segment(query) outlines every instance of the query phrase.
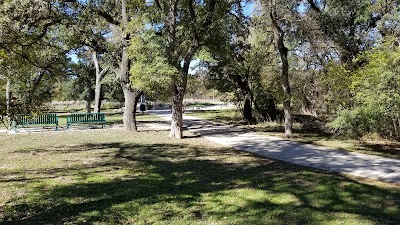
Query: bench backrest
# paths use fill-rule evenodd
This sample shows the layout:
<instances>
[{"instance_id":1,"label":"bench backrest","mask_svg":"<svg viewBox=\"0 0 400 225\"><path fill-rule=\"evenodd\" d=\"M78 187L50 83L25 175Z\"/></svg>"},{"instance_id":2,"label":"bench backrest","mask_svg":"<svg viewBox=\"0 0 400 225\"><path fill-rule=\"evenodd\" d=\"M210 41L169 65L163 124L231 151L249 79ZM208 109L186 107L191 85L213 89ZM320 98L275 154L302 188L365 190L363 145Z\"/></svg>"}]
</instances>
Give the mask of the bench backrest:
<instances>
[{"instance_id":1,"label":"bench backrest","mask_svg":"<svg viewBox=\"0 0 400 225\"><path fill-rule=\"evenodd\" d=\"M58 125L58 116L55 114L42 114L38 115L22 114L17 114L16 117L16 125L33 125L38 124L36 125L43 124L54 124Z\"/></svg>"},{"instance_id":2,"label":"bench backrest","mask_svg":"<svg viewBox=\"0 0 400 225\"><path fill-rule=\"evenodd\" d=\"M67 122L68 124L73 123L81 123L100 122L105 122L105 114L103 113L73 113L75 114L70 114L67 118Z\"/></svg>"}]
</instances>

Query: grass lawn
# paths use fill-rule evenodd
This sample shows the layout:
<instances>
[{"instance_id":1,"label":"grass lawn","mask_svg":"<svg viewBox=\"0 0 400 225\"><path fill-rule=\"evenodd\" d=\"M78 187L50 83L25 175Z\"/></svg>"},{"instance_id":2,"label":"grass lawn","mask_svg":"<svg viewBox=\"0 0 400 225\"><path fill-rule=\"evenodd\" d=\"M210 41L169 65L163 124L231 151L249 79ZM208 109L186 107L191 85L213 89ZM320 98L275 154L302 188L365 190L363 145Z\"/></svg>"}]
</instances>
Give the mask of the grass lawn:
<instances>
[{"instance_id":1,"label":"grass lawn","mask_svg":"<svg viewBox=\"0 0 400 225\"><path fill-rule=\"evenodd\" d=\"M130 134L115 130L97 130L55 133L7 135L0 135L0 224L193 224L397 224L400 219L400 186L364 179L352 178L263 158L219 146L201 138L189 137L182 140L168 139L166 131L150 131Z\"/></svg>"},{"instance_id":2,"label":"grass lawn","mask_svg":"<svg viewBox=\"0 0 400 225\"><path fill-rule=\"evenodd\" d=\"M365 137L358 139L354 139L327 133L314 129L305 128L303 123L294 123L293 128L294 136L289 140L305 143L318 145L327 147L362 153L387 157L391 158L400 159L400 142L392 140L385 140L374 137ZM281 137L284 138L284 127L283 123L271 122L267 122L254 125L244 125L243 117L234 110L230 109L231 110L220 110L198 111L188 112L188 115L194 116L205 119L223 123L234 124L246 129L262 134Z\"/></svg>"}]
</instances>

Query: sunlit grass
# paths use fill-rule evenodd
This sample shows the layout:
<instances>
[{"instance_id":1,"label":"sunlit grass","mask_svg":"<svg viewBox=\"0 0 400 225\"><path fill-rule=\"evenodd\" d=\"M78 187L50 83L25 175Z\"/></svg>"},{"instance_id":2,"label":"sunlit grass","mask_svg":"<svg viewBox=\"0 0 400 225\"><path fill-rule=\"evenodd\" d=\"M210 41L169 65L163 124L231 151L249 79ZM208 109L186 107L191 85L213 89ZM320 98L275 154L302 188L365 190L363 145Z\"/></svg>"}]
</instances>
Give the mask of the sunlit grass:
<instances>
[{"instance_id":1,"label":"sunlit grass","mask_svg":"<svg viewBox=\"0 0 400 225\"><path fill-rule=\"evenodd\" d=\"M121 130L94 130L90 131L8 135L0 136L0 224L194 224L396 224L400 219L400 186L365 179L351 178L259 157L213 144L203 138L195 138L189 133L184 134L189 138L178 140L169 138L166 131L152 132L126 133Z\"/></svg>"},{"instance_id":2,"label":"sunlit grass","mask_svg":"<svg viewBox=\"0 0 400 225\"><path fill-rule=\"evenodd\" d=\"M233 109L229 109L225 110L197 110L186 112L187 115L198 117L203 119L212 120L217 122L230 123L235 123L240 124L241 121L243 121L243 118L237 110Z\"/></svg>"}]
</instances>

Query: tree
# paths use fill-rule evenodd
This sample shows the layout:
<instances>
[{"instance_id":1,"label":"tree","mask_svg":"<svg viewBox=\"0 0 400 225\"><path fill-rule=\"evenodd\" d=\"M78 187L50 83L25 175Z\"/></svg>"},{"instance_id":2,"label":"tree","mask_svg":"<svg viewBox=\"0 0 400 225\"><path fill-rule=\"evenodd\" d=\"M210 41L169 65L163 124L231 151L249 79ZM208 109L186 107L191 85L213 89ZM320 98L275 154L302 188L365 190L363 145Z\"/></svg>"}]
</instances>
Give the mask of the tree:
<instances>
[{"instance_id":1,"label":"tree","mask_svg":"<svg viewBox=\"0 0 400 225\"><path fill-rule=\"evenodd\" d=\"M94 17L87 13L89 12L81 12L78 22L72 23L72 32L76 34L78 37L72 40L74 43L71 47L85 51L91 54L91 59L94 67L95 77L94 99L95 103L94 112L96 113L100 112L101 106L101 81L103 77L109 70L113 63L114 63L111 57L106 57L106 55L111 55L115 50L109 40L107 40L107 35L111 32L109 24L105 21L100 18ZM99 59L101 60L103 65L101 70ZM103 58L107 58L108 63L104 62ZM87 84L88 87L91 84Z\"/></svg>"},{"instance_id":2,"label":"tree","mask_svg":"<svg viewBox=\"0 0 400 225\"><path fill-rule=\"evenodd\" d=\"M240 108L245 120L250 124L255 122L253 111L253 103L261 98L255 99L255 91L260 84L259 82L262 65L256 59L263 56L254 48L254 43L250 43L250 18L244 15L242 4L236 4L234 8L230 11L226 24L226 29L214 35L214 41L206 43L209 51L208 56L203 59L205 65L208 69L208 85L222 92L231 92L235 97L235 101ZM208 57L212 59L207 60ZM260 106L260 104L255 105Z\"/></svg>"},{"instance_id":3,"label":"tree","mask_svg":"<svg viewBox=\"0 0 400 225\"><path fill-rule=\"evenodd\" d=\"M349 0L328 0L322 1L306 0L309 6L306 12L312 15L319 25L319 29L326 35L326 37L334 42L337 48L336 49L340 57L341 62L345 63L349 63L362 52L371 47L379 40L379 36L376 33L376 29L382 19L388 16L385 15L394 11L399 4L394 1L387 1Z\"/></svg>"},{"instance_id":4,"label":"tree","mask_svg":"<svg viewBox=\"0 0 400 225\"><path fill-rule=\"evenodd\" d=\"M274 41L276 47L279 53L281 62L281 75L280 79L283 92L284 96L283 104L284 108L285 132L285 137L292 137L292 120L291 101L292 95L290 86L289 81L289 72L288 49L285 44L285 40L286 32L290 31L292 27L288 18L292 19L295 17L292 12L296 5L296 2L288 1L278 3L274 0L269 0L263 5L266 11L265 15L267 15L272 27L274 28L274 32L275 36Z\"/></svg>"},{"instance_id":5,"label":"tree","mask_svg":"<svg viewBox=\"0 0 400 225\"><path fill-rule=\"evenodd\" d=\"M0 73L4 75L10 82L10 89L12 92L11 100L17 98L22 105L20 113L27 113L40 110L43 104L51 99L52 95L52 87L53 81L66 72L67 64L67 59L66 55L69 50L58 38L65 35L64 31L63 16L54 2L44 1L16 0L14 1L5 1L0 4L0 51L4 53L0 58Z\"/></svg>"},{"instance_id":6,"label":"tree","mask_svg":"<svg viewBox=\"0 0 400 225\"><path fill-rule=\"evenodd\" d=\"M130 27L137 27L137 32L141 35L137 35L131 39L129 52L130 56L134 63L133 64L130 71L130 79L134 88L140 90L148 96L157 99L165 100L170 98L171 94L171 85L173 81L177 79L178 72L175 67L169 65L165 56L165 43L163 38L156 34L155 28L146 28L145 24L149 22L146 18L142 17L142 19L131 23Z\"/></svg>"},{"instance_id":7,"label":"tree","mask_svg":"<svg viewBox=\"0 0 400 225\"><path fill-rule=\"evenodd\" d=\"M96 51L93 51L92 56L93 62L95 66L95 73L96 77L95 82L95 104L94 111L95 113L99 113L101 108L101 80L103 77L107 72L109 68L107 67L103 68L100 72L100 68Z\"/></svg>"},{"instance_id":8,"label":"tree","mask_svg":"<svg viewBox=\"0 0 400 225\"><path fill-rule=\"evenodd\" d=\"M165 55L168 65L175 68L177 72L176 79L173 80L172 87L172 119L170 137L183 138L183 121L182 117L183 99L187 85L188 74L190 63L198 51L211 37L212 32L217 32L217 30L226 16L230 9L230 3L218 0L199 1L163 0L155 0L154 5L156 12L152 18L152 24L163 38L165 42Z\"/></svg>"},{"instance_id":9,"label":"tree","mask_svg":"<svg viewBox=\"0 0 400 225\"><path fill-rule=\"evenodd\" d=\"M118 75L124 96L125 105L123 118L124 124L125 131L137 131L136 119L136 105L140 96L140 91L134 89L129 78L129 73L132 62L128 55L128 45L133 35L128 28L129 21L136 17L138 11L143 4L138 2L131 1L128 5L126 0L116 1L107 0L105 1L90 1L66 0L63 3L67 5L69 9L76 13L78 17L74 14L68 17L74 22L81 22L86 20L97 21L101 20L102 22L106 23L111 32L108 34L111 34L110 42L116 45L115 50L107 52L117 59L114 70L117 75Z\"/></svg>"},{"instance_id":10,"label":"tree","mask_svg":"<svg viewBox=\"0 0 400 225\"><path fill-rule=\"evenodd\" d=\"M397 1L344 1L338 0L318 1L308 0L302 6L302 17L307 19L306 26L310 27L302 30L308 30L307 35L301 35L306 38L302 45L307 48L301 50L303 58L308 62L307 70L297 76L294 85L294 90L296 97L303 96L302 99L297 99L297 103L301 104L305 110L315 115L323 113L335 113L338 108L348 108L355 104L349 85L353 73L362 65L354 60L358 56L372 47L378 44L381 38L388 34L394 35L396 20L395 11L399 8ZM313 38L307 37L310 33L314 33Z\"/></svg>"},{"instance_id":11,"label":"tree","mask_svg":"<svg viewBox=\"0 0 400 225\"><path fill-rule=\"evenodd\" d=\"M95 92L93 86L94 81L96 77L95 71L91 65L89 56L83 57L87 52L85 51L80 54L78 62L70 65L70 79L73 85L69 86L69 90L67 89L68 87L64 88L64 92L69 92L71 98L72 96L74 100L79 99L86 101L86 112L91 114L92 110L91 106L94 99Z\"/></svg>"}]
</instances>

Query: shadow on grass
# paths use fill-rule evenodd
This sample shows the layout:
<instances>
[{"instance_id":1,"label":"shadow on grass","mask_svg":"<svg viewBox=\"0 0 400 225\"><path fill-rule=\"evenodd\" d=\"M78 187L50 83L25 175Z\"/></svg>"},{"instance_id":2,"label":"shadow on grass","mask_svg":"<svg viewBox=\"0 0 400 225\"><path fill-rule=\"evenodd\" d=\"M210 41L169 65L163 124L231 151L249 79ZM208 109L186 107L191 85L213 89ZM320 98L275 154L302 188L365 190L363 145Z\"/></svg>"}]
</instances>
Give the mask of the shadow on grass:
<instances>
[{"instance_id":1,"label":"shadow on grass","mask_svg":"<svg viewBox=\"0 0 400 225\"><path fill-rule=\"evenodd\" d=\"M34 197L16 198L9 202L7 207L0 213L0 224L56 224L71 223L76 224L111 223L128 223L130 218L135 218L134 222L181 221L182 218L191 221L201 221L205 223L214 220L226 223L250 224L255 223L292 224L318 224L336 220L340 223L340 216L352 215L375 223L396 224L400 219L400 192L355 182L345 177L258 157L245 153L228 149L206 149L184 144L162 144L142 145L117 142L95 144L86 144L72 147L60 152L66 154L83 149L112 149L97 153L97 160L92 163L73 167L31 171L29 172L50 177L72 176L81 178L81 182L53 186L43 185L35 186L29 195ZM100 172L118 171L127 169L130 173L118 178L94 181L84 179ZM145 218L153 213L155 218ZM27 172L20 171L20 176ZM145 214L142 210L150 210Z\"/></svg>"},{"instance_id":2,"label":"shadow on grass","mask_svg":"<svg viewBox=\"0 0 400 225\"><path fill-rule=\"evenodd\" d=\"M376 144L365 142L360 142L360 147L357 148L358 150L362 150L368 152L372 152L379 153L379 155L386 156L391 156L389 157L400 159L400 143L396 142L397 143Z\"/></svg>"}]
</instances>

